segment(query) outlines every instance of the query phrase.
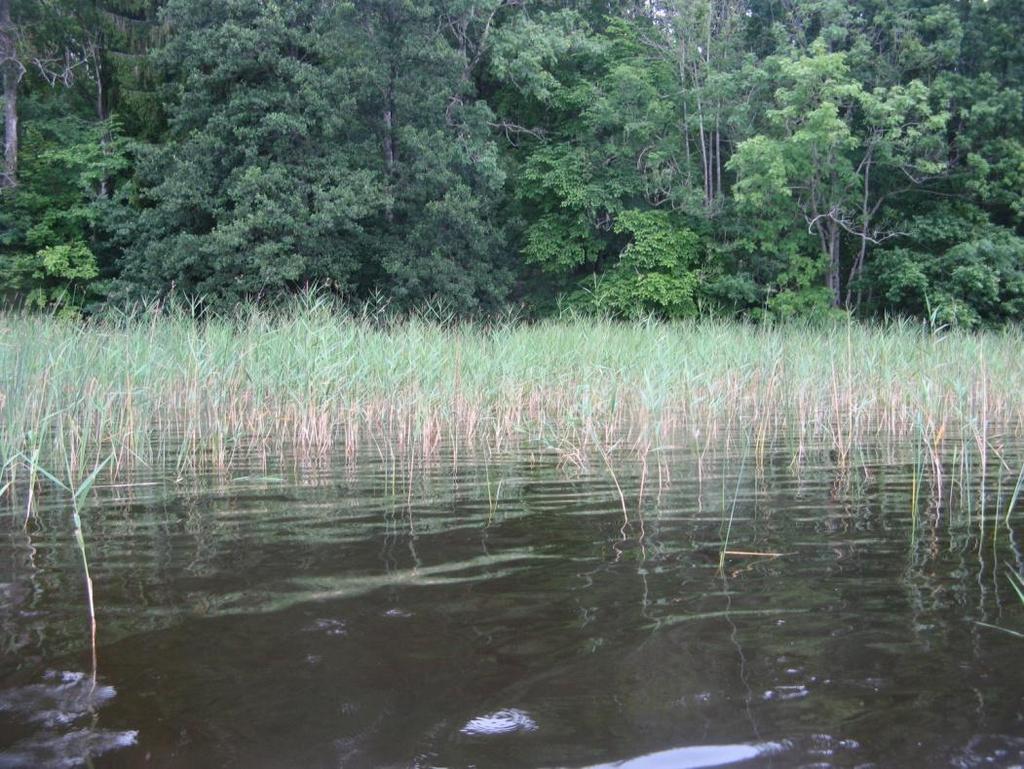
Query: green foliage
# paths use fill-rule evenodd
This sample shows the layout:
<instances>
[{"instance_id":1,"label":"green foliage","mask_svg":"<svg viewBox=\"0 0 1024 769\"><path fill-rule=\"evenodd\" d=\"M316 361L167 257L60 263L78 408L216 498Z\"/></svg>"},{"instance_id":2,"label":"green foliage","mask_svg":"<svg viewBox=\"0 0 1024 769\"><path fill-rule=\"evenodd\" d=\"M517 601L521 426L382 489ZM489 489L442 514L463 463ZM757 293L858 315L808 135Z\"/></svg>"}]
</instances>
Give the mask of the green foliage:
<instances>
[{"instance_id":1,"label":"green foliage","mask_svg":"<svg viewBox=\"0 0 1024 769\"><path fill-rule=\"evenodd\" d=\"M544 270L557 273L568 272L579 266L596 261L602 250L603 244L583 214L572 217L548 214L538 218L526 233L526 241L523 249L527 262L540 265Z\"/></svg>"},{"instance_id":2,"label":"green foliage","mask_svg":"<svg viewBox=\"0 0 1024 769\"><path fill-rule=\"evenodd\" d=\"M702 255L700 237L690 229L679 226L670 215L663 212L634 210L619 212L613 229L617 233L627 233L633 237L620 256L621 264L638 272L663 271L689 271L696 267Z\"/></svg>"},{"instance_id":3,"label":"green foliage","mask_svg":"<svg viewBox=\"0 0 1024 769\"><path fill-rule=\"evenodd\" d=\"M176 84L169 142L141 154L134 185L123 196L127 204L140 209L136 218L128 221L123 235L129 244L122 266L121 295L143 295L176 287L214 303L232 302L262 292L273 292L307 280L347 282L357 266L350 254L337 254L337 243L350 238L384 195L371 175L353 168L343 140L351 100L330 58L332 18L311 1L270 5L251 0L230 3L175 0L164 10L176 32L156 55L167 79Z\"/></svg>"},{"instance_id":4,"label":"green foliage","mask_svg":"<svg viewBox=\"0 0 1024 769\"><path fill-rule=\"evenodd\" d=\"M221 310L255 297L273 303L313 282L356 301L375 296L400 312L439 300L457 314L493 314L511 300L538 316L565 302L621 317L720 314L756 319L904 315L969 327L1019 321L1024 201L1024 17L1020 2L935 0L848 3L837 0L657 0L647 3L367 0L327 3L316 0L11 0L12 20L18 31L21 185L3 193L0 228L0 296L37 307L78 312L173 292L201 298L201 308Z\"/></svg>"},{"instance_id":5,"label":"green foliage","mask_svg":"<svg viewBox=\"0 0 1024 769\"><path fill-rule=\"evenodd\" d=\"M778 87L768 111L766 132L742 142L728 164L738 177L733 191L740 210L752 216L772 210L757 235L761 243L770 244L773 231L807 225L807 243L799 254L791 254L785 272L805 272L808 262L804 256L813 248L821 254L821 267L835 307L843 302L840 270L844 265L843 244L852 238L876 239L885 226L878 223L882 203L897 195L906 182L943 174L946 166L944 138L948 114L932 108L930 91L920 80L869 90L853 76L846 53L829 51L819 38L807 53L779 56L770 61ZM798 309L809 297L807 280L800 282L801 302L787 304ZM851 280L859 275L863 266L858 256L851 267Z\"/></svg>"},{"instance_id":6,"label":"green foliage","mask_svg":"<svg viewBox=\"0 0 1024 769\"><path fill-rule=\"evenodd\" d=\"M123 265L122 297L175 290L202 296L207 305L224 306L255 295L276 296L312 281L346 293L382 292L403 307L440 295L460 312L499 303L507 289L507 269L501 264L502 240L493 205L504 178L487 124L492 117L485 105L456 100L467 58L438 37L434 8L403 2L364 3L327 10L315 0L272 5L253 0L229 3L170 0L165 11L175 33L157 55L166 79L175 84L169 141L144 154L126 204L141 211L123 232L129 244Z\"/></svg>"},{"instance_id":7,"label":"green foliage","mask_svg":"<svg viewBox=\"0 0 1024 769\"><path fill-rule=\"evenodd\" d=\"M354 98L355 122L343 141L354 165L379 182L385 198L349 245L359 266L351 285L355 294L384 294L398 309L410 309L438 297L457 313L495 312L506 299L514 271L502 203L507 174L492 124L498 119L488 103L475 91L474 79L489 48L494 22L503 7L498 0L470 0L454 5L406 0L359 0L344 13L338 65Z\"/></svg>"},{"instance_id":8,"label":"green foliage","mask_svg":"<svg viewBox=\"0 0 1024 769\"><path fill-rule=\"evenodd\" d=\"M73 314L99 297L97 284L105 251L107 213L111 202L101 192L124 173L130 161L127 145L116 123L94 124L71 118L52 118L44 124L33 124L24 135L25 161L22 166L20 187L5 192L0 218L0 291L38 309L60 309Z\"/></svg>"},{"instance_id":9,"label":"green foliage","mask_svg":"<svg viewBox=\"0 0 1024 769\"><path fill-rule=\"evenodd\" d=\"M522 23L507 30L493 66L497 73L520 72L515 85L527 111L538 101L555 114L553 139L524 145L515 185L524 217L529 221L523 243L525 261L577 288L570 299L573 304L621 316L654 313L672 318L695 314L700 280L696 270L697 254L706 250L698 235L680 224L680 217L654 208L664 200L664 165L672 156L659 146L676 117L672 104L660 96L672 77L665 64L651 62L641 39L656 32L647 19L614 19L598 34L573 17L561 14L556 21L565 31L558 40L532 36L532 23ZM517 48L508 41L521 40Z\"/></svg>"},{"instance_id":10,"label":"green foliage","mask_svg":"<svg viewBox=\"0 0 1024 769\"><path fill-rule=\"evenodd\" d=\"M1009 229L989 224L982 213L970 208L945 206L914 220L906 238L908 244L880 251L864 285L878 294L878 309L889 314L917 314L936 324L972 327L1024 320L1024 239Z\"/></svg>"},{"instance_id":11,"label":"green foliage","mask_svg":"<svg viewBox=\"0 0 1024 769\"><path fill-rule=\"evenodd\" d=\"M703 286L701 270L706 254L705 244L694 231L680 224L665 212L633 210L620 212L613 228L616 233L629 234L630 240L620 254L618 264L601 275L585 281L573 298L573 305L619 317L636 317L647 314L670 319L691 317L697 314Z\"/></svg>"}]
</instances>

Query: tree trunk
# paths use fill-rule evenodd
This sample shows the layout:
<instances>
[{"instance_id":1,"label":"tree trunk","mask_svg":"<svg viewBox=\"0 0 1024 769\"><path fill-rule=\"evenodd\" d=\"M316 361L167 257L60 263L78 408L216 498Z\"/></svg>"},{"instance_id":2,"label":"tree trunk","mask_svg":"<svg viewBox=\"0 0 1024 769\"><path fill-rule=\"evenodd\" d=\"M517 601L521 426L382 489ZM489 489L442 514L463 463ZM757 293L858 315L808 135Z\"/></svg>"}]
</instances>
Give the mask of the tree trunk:
<instances>
[{"instance_id":1,"label":"tree trunk","mask_svg":"<svg viewBox=\"0 0 1024 769\"><path fill-rule=\"evenodd\" d=\"M0 180L0 187L15 187L17 183L18 155L18 123L17 104L18 74L10 64L4 67L3 79L4 83L4 172Z\"/></svg>"},{"instance_id":2,"label":"tree trunk","mask_svg":"<svg viewBox=\"0 0 1024 769\"><path fill-rule=\"evenodd\" d=\"M722 195L722 174L721 151L721 136L719 127L720 119L721 105L719 104L717 108L716 115L715 142L716 174L717 192L718 197Z\"/></svg>"},{"instance_id":3,"label":"tree trunk","mask_svg":"<svg viewBox=\"0 0 1024 769\"><path fill-rule=\"evenodd\" d=\"M100 50L97 45L93 50L94 70L96 85L96 107L97 117L100 122L105 124L108 117L102 77L102 68L100 60ZM99 197L105 199L109 197L111 192L109 178L104 174L100 181ZM100 141L102 150L105 155L109 153L109 145L111 140L110 131L104 128Z\"/></svg>"},{"instance_id":4,"label":"tree trunk","mask_svg":"<svg viewBox=\"0 0 1024 769\"><path fill-rule=\"evenodd\" d=\"M862 232L859 252L851 267L847 282L846 301L846 305L847 309L851 309L860 304L861 295L861 291L858 287L856 304L853 300L853 288L862 273L868 247L868 241L866 232Z\"/></svg>"},{"instance_id":5,"label":"tree trunk","mask_svg":"<svg viewBox=\"0 0 1024 769\"><path fill-rule=\"evenodd\" d=\"M698 124L703 176L703 185L704 201L705 207L709 207L713 193L711 185L713 184L712 167L712 160L709 156L709 144L705 131L703 107L699 92L699 89L695 89L696 95L696 103L698 114Z\"/></svg>"},{"instance_id":6,"label":"tree trunk","mask_svg":"<svg viewBox=\"0 0 1024 769\"><path fill-rule=\"evenodd\" d=\"M840 268L840 228L837 222L830 221L828 227L829 269L828 284L832 292L832 303L834 307L842 307L842 302Z\"/></svg>"},{"instance_id":7,"label":"tree trunk","mask_svg":"<svg viewBox=\"0 0 1024 769\"><path fill-rule=\"evenodd\" d=\"M396 163L396 156L394 138L394 113L392 105L389 98L383 113L384 133L384 144L385 164L386 170L389 176L393 171Z\"/></svg>"},{"instance_id":8,"label":"tree trunk","mask_svg":"<svg viewBox=\"0 0 1024 769\"><path fill-rule=\"evenodd\" d=\"M826 286L831 294L831 304L835 307L841 307L840 248L840 225L827 215L815 215L813 226L819 236L822 252L828 258L828 265L825 276Z\"/></svg>"},{"instance_id":9,"label":"tree trunk","mask_svg":"<svg viewBox=\"0 0 1024 769\"><path fill-rule=\"evenodd\" d=\"M869 208L869 197L871 166L872 161L870 155L864 160L863 190L860 241L860 246L858 254L851 268L847 283L846 302L847 309L851 309L853 287L860 276L865 263L869 240L869 225L874 211ZM858 288L857 305L860 305L861 292Z\"/></svg>"},{"instance_id":10,"label":"tree trunk","mask_svg":"<svg viewBox=\"0 0 1024 769\"><path fill-rule=\"evenodd\" d=\"M0 180L0 188L16 187L17 183L18 149L18 121L17 106L18 86L22 71L16 57L14 33L10 15L10 0L0 0L0 67L3 73L4 113L4 170Z\"/></svg>"},{"instance_id":11,"label":"tree trunk","mask_svg":"<svg viewBox=\"0 0 1024 769\"><path fill-rule=\"evenodd\" d=\"M392 184L398 158L398 149L395 135L396 109L395 85L397 73L393 64L389 74L389 80L384 95L384 109L383 114L384 134L383 138L385 166L388 186ZM392 205L388 202L385 212L385 220L392 223L394 215Z\"/></svg>"},{"instance_id":12,"label":"tree trunk","mask_svg":"<svg viewBox=\"0 0 1024 769\"><path fill-rule=\"evenodd\" d=\"M681 100L683 115L684 143L686 159L687 177L687 186L692 189L691 141L686 93L688 84L688 80L685 65L685 44L681 40L680 45L679 64L678 71L682 96Z\"/></svg>"}]
</instances>

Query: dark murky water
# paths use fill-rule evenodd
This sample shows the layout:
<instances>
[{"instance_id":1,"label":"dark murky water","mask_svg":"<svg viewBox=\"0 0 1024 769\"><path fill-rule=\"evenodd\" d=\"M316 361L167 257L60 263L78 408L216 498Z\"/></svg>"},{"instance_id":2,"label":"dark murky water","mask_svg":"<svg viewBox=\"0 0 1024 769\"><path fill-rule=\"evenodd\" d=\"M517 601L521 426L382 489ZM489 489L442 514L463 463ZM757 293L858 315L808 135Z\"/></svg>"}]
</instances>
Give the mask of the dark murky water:
<instances>
[{"instance_id":1,"label":"dark murky water","mask_svg":"<svg viewBox=\"0 0 1024 769\"><path fill-rule=\"evenodd\" d=\"M25 530L5 511L0 542L0 767L483 767L972 767L1024 766L1024 639L977 623L1024 632L1024 608L1006 580L1007 568L1021 571L1021 515L1009 526L996 524L997 498L982 512L948 484L940 507L924 499L917 519L910 512L912 468L880 460L844 480L829 463L794 474L785 455L761 472L739 458L698 468L686 453L667 455L660 485L653 459L644 480L638 464L615 467L628 511L600 460L588 473L566 475L551 454L522 452L482 463L416 468L412 484L367 456L354 468L271 468L190 491L161 486L103 492L83 515L98 607L97 676L93 677L80 568L67 526L67 510L52 503ZM781 556L731 555L720 572L717 553L727 529L730 549Z\"/></svg>"}]
</instances>

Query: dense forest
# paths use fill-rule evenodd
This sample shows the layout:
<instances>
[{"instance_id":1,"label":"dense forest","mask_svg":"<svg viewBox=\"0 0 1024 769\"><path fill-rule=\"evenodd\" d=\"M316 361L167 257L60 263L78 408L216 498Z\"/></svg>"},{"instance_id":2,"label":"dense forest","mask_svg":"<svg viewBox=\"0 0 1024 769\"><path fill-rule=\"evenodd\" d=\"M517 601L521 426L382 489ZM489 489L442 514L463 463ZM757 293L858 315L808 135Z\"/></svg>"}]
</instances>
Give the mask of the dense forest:
<instances>
[{"instance_id":1,"label":"dense forest","mask_svg":"<svg viewBox=\"0 0 1024 769\"><path fill-rule=\"evenodd\" d=\"M483 316L515 305L527 316L573 308L615 316L790 318L851 311L864 318L912 316L938 324L989 326L1024 319L1024 4L1017 0L119 0L0 0L0 67L3 75L4 161L0 194L0 294L5 302L75 314L176 295L220 311L244 300L272 301L312 284L356 302L375 301L403 310L439 300L454 313Z\"/></svg>"}]
</instances>

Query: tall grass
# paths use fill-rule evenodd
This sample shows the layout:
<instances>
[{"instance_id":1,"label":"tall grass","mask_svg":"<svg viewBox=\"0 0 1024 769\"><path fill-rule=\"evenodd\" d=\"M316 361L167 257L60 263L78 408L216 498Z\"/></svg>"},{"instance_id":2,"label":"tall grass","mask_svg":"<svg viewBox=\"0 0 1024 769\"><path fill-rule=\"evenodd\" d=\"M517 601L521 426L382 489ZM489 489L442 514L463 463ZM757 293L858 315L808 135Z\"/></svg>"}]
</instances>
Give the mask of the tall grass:
<instances>
[{"instance_id":1,"label":"tall grass","mask_svg":"<svg viewBox=\"0 0 1024 769\"><path fill-rule=\"evenodd\" d=\"M459 324L414 318L391 322L347 313L316 297L275 313L249 309L236 316L195 321L188 313L153 313L84 322L20 313L0 314L0 490L15 488L32 466L68 467L72 480L84 478L109 455L112 476L150 465L186 474L207 467L225 467L255 452L318 456L370 447L384 455L412 457L479 444L499 448L516 440L538 440L559 448L570 462L596 447L629 447L642 451L686 441L707 446L746 431L758 460L780 441L792 446L796 462L810 446L827 447L842 461L862 442L918 439L936 464L946 442L977 447L982 476L989 447L1020 431L1024 418L1024 335L1017 329L988 333L934 333L913 324L757 327L722 321L621 323L580 317L535 323Z\"/></svg>"}]
</instances>

